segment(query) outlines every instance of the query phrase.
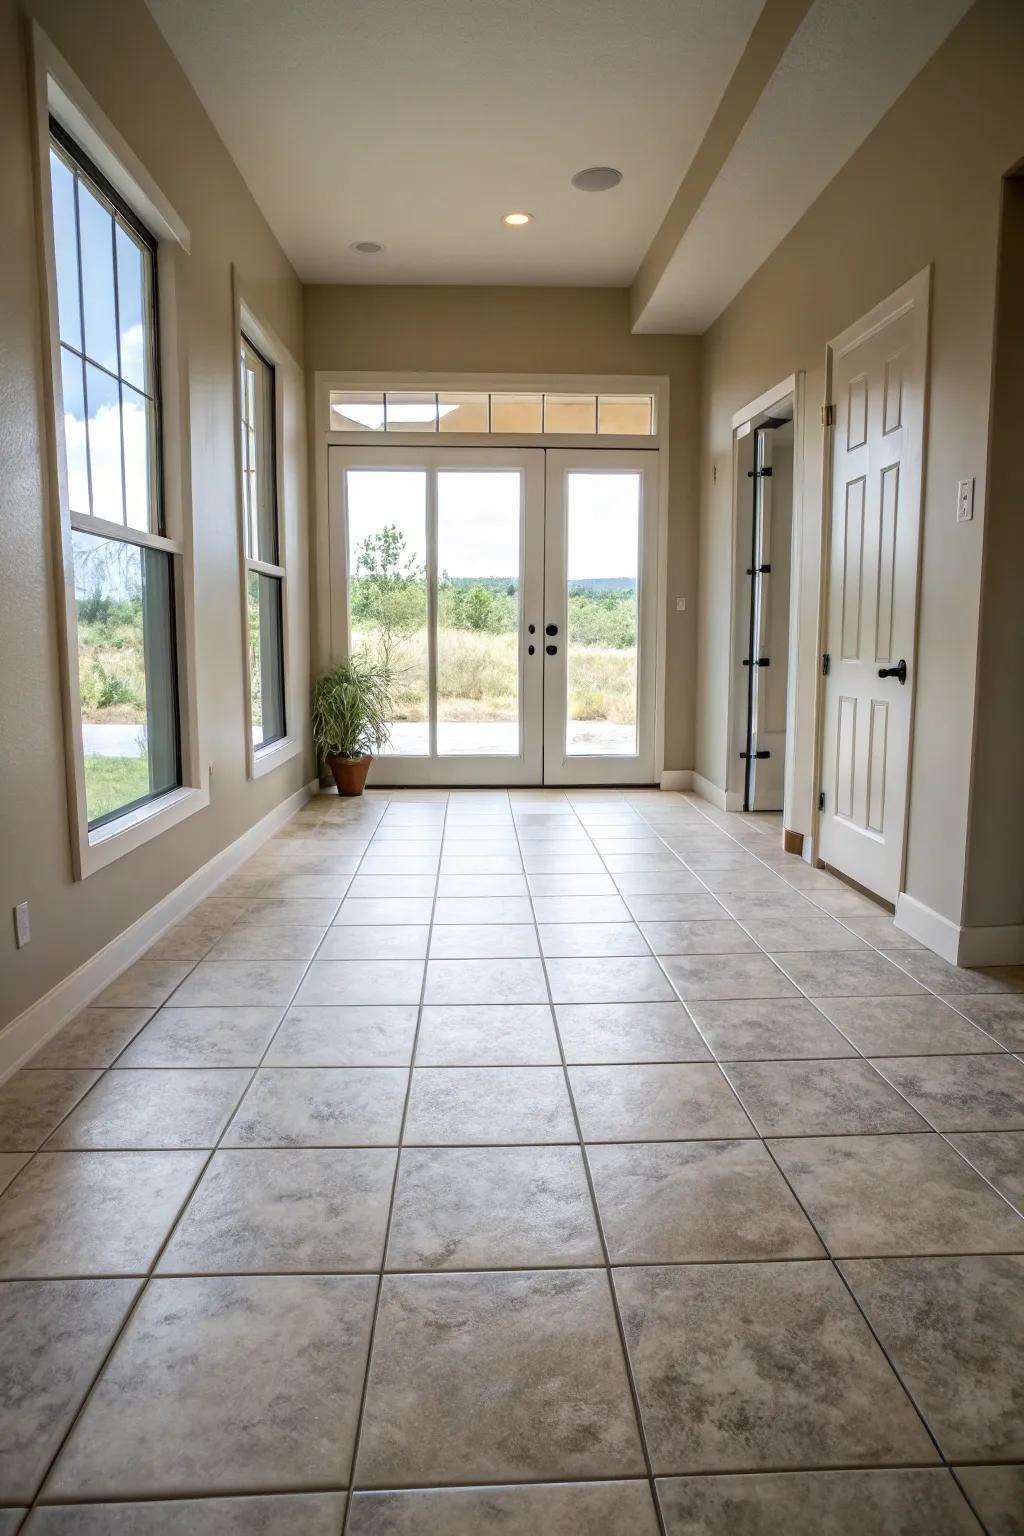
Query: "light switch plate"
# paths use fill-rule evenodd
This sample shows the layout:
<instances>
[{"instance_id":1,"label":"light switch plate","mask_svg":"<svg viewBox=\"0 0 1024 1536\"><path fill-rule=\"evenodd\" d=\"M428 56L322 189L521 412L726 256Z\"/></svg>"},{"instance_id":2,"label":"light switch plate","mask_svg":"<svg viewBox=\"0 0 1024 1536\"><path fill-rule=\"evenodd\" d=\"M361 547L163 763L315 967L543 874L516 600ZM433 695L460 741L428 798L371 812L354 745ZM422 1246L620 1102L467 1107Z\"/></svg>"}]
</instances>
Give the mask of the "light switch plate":
<instances>
[{"instance_id":1,"label":"light switch plate","mask_svg":"<svg viewBox=\"0 0 1024 1536\"><path fill-rule=\"evenodd\" d=\"M971 521L973 517L974 481L972 476L968 479L961 479L958 483L957 508L956 519L958 523Z\"/></svg>"},{"instance_id":2,"label":"light switch plate","mask_svg":"<svg viewBox=\"0 0 1024 1536\"><path fill-rule=\"evenodd\" d=\"M31 936L30 927L29 905L27 901L14 906L14 916L16 944L19 949L28 944Z\"/></svg>"}]
</instances>

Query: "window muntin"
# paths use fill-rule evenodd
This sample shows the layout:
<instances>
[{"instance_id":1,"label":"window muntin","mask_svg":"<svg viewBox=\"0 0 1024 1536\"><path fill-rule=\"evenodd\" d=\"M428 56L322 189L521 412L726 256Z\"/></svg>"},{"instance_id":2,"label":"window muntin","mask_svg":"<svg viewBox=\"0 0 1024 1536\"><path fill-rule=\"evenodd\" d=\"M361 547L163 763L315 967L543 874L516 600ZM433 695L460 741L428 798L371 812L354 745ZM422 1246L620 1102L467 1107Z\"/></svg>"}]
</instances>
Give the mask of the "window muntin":
<instances>
[{"instance_id":1,"label":"window muntin","mask_svg":"<svg viewBox=\"0 0 1024 1536\"><path fill-rule=\"evenodd\" d=\"M70 512L154 534L163 532L158 466L159 406L156 377L155 242L62 130L53 124L50 157L59 336Z\"/></svg>"},{"instance_id":2,"label":"window muntin","mask_svg":"<svg viewBox=\"0 0 1024 1536\"><path fill-rule=\"evenodd\" d=\"M650 394L570 394L565 392L330 390L330 430L336 432L435 433L602 436L653 436L655 432L654 396Z\"/></svg>"},{"instance_id":3,"label":"window muntin","mask_svg":"<svg viewBox=\"0 0 1024 1536\"><path fill-rule=\"evenodd\" d=\"M181 548L163 536L159 465L160 417L156 367L155 240L58 124L51 123L50 168L64 445L75 613L69 651L77 664L79 717L87 824L89 833L178 788L182 782L174 593L180 573Z\"/></svg>"},{"instance_id":4,"label":"window muntin","mask_svg":"<svg viewBox=\"0 0 1024 1536\"><path fill-rule=\"evenodd\" d=\"M240 342L240 418L245 589L250 719L253 752L257 754L286 737L284 630L284 567L281 555L277 489L275 368L243 333Z\"/></svg>"}]
</instances>

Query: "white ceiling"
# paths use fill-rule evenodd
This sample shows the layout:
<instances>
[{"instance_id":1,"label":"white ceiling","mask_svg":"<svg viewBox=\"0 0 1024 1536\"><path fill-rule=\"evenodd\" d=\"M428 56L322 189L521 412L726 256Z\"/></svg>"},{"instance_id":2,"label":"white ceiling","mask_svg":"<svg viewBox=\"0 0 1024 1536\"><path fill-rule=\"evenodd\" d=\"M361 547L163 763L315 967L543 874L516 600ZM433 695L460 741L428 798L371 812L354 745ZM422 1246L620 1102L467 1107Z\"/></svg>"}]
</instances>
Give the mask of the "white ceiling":
<instances>
[{"instance_id":1,"label":"white ceiling","mask_svg":"<svg viewBox=\"0 0 1024 1536\"><path fill-rule=\"evenodd\" d=\"M737 137L733 149L681 239L633 328L646 332L702 333L761 265L848 160L970 7L970 0L815 0Z\"/></svg>"},{"instance_id":2,"label":"white ceiling","mask_svg":"<svg viewBox=\"0 0 1024 1536\"><path fill-rule=\"evenodd\" d=\"M305 282L628 285L670 203L745 47L764 0L317 0L146 0L294 267ZM573 172L595 164L611 164L624 172L624 183L607 194L582 194L568 184ZM521 208L535 214L535 224L516 232L500 224L503 213ZM358 240L377 240L388 248L377 257L358 256L348 246Z\"/></svg>"}]
</instances>

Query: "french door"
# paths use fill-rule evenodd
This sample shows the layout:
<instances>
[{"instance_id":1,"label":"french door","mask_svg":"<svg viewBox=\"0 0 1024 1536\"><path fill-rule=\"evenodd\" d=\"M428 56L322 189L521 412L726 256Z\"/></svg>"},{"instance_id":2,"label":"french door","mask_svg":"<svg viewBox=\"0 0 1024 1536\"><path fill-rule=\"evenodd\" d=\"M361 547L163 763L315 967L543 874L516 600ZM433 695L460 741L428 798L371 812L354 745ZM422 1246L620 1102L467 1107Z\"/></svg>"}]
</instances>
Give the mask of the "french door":
<instances>
[{"instance_id":1,"label":"french door","mask_svg":"<svg viewBox=\"0 0 1024 1536\"><path fill-rule=\"evenodd\" d=\"M386 655L392 672L394 703L389 742L371 769L371 782L382 785L639 783L653 781L657 558L657 453L595 450L347 446L329 448L330 552L333 653Z\"/></svg>"}]
</instances>

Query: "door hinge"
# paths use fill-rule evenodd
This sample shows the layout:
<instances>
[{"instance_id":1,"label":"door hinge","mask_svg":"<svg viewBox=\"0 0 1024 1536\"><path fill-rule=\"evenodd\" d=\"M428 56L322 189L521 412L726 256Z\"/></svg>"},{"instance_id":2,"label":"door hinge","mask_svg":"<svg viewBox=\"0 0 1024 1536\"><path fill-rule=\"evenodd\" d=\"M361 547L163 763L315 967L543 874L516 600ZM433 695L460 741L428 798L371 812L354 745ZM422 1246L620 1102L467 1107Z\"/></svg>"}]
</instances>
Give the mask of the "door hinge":
<instances>
[{"instance_id":1,"label":"door hinge","mask_svg":"<svg viewBox=\"0 0 1024 1536\"><path fill-rule=\"evenodd\" d=\"M772 568L770 563L766 563L758 566L746 569L747 576L754 575L770 574Z\"/></svg>"},{"instance_id":2,"label":"door hinge","mask_svg":"<svg viewBox=\"0 0 1024 1536\"><path fill-rule=\"evenodd\" d=\"M822 658L822 674L826 676L830 675L830 653L823 653Z\"/></svg>"},{"instance_id":3,"label":"door hinge","mask_svg":"<svg viewBox=\"0 0 1024 1536\"><path fill-rule=\"evenodd\" d=\"M836 412L834 404L827 404L822 406L821 411L821 419L823 427L834 426L836 419Z\"/></svg>"},{"instance_id":4,"label":"door hinge","mask_svg":"<svg viewBox=\"0 0 1024 1536\"><path fill-rule=\"evenodd\" d=\"M825 794L823 790L819 792L818 803L818 807L819 811L823 811L825 808Z\"/></svg>"},{"instance_id":5,"label":"door hinge","mask_svg":"<svg viewBox=\"0 0 1024 1536\"><path fill-rule=\"evenodd\" d=\"M769 465L758 469L753 469L747 472L748 478L764 478L772 476L773 470Z\"/></svg>"},{"instance_id":6,"label":"door hinge","mask_svg":"<svg viewBox=\"0 0 1024 1536\"><path fill-rule=\"evenodd\" d=\"M746 667L751 665L761 668L770 666L770 659L766 657L764 658L759 658L753 661L746 658L742 660L742 665Z\"/></svg>"},{"instance_id":7,"label":"door hinge","mask_svg":"<svg viewBox=\"0 0 1024 1536\"><path fill-rule=\"evenodd\" d=\"M739 755L742 760L752 759L768 759L771 755L768 750L757 750L749 753L743 751Z\"/></svg>"}]
</instances>

